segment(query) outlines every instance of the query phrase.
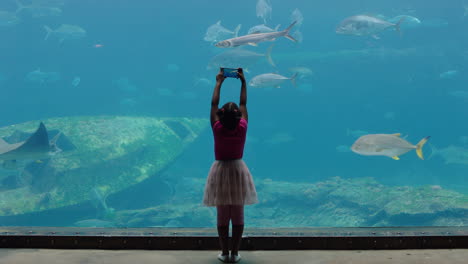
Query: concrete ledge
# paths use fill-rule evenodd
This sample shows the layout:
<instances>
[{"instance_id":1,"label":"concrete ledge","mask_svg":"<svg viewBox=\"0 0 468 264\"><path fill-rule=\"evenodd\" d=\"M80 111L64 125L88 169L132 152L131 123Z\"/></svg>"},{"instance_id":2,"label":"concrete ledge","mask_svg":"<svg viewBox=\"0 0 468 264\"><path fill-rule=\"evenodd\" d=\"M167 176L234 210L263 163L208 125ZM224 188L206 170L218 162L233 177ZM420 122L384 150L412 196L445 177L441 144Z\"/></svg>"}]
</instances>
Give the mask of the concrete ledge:
<instances>
[{"instance_id":1,"label":"concrete ledge","mask_svg":"<svg viewBox=\"0 0 468 264\"><path fill-rule=\"evenodd\" d=\"M247 228L244 233L241 250L309 250L316 249L339 250L376 249L443 249L468 248L468 227L395 227L391 228ZM139 249L162 250L214 250L219 248L216 230L212 228L91 228L54 227L9 227L0 229L0 248L38 248L61 249Z\"/></svg>"}]
</instances>

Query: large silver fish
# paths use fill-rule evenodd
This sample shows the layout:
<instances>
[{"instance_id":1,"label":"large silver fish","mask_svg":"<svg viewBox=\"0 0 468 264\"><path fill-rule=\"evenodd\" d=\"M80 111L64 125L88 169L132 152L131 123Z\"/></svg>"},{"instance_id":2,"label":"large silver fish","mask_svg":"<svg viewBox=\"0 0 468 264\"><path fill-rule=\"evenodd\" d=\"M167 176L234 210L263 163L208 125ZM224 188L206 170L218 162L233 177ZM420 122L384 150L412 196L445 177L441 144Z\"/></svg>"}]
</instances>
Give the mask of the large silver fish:
<instances>
[{"instance_id":1,"label":"large silver fish","mask_svg":"<svg viewBox=\"0 0 468 264\"><path fill-rule=\"evenodd\" d=\"M20 21L20 20L16 15L16 14L11 12L5 11L1 11L0 9L0 27L6 27L13 26L19 23Z\"/></svg>"},{"instance_id":2,"label":"large silver fish","mask_svg":"<svg viewBox=\"0 0 468 264\"><path fill-rule=\"evenodd\" d=\"M32 17L36 18L40 17L53 16L58 16L62 15L62 11L63 10L58 7L39 4L33 3L29 5L25 5L18 0L16 0L16 3L18 7L16 11L16 15L17 14L24 11L28 12Z\"/></svg>"},{"instance_id":3,"label":"large silver fish","mask_svg":"<svg viewBox=\"0 0 468 264\"><path fill-rule=\"evenodd\" d=\"M239 31L241 27L240 23L234 30L234 31L229 30L221 25L221 21L219 21L209 27L208 27L205 35L204 40L210 42L218 42L228 37L233 37L231 36L237 37Z\"/></svg>"},{"instance_id":4,"label":"large silver fish","mask_svg":"<svg viewBox=\"0 0 468 264\"><path fill-rule=\"evenodd\" d=\"M266 33L256 33L242 36L221 41L215 44L215 46L223 48L235 47L245 45L257 46L258 43L266 41L273 41L280 37L285 37L297 43L297 40L290 35L289 36L289 32L296 23L295 20L289 27L282 31Z\"/></svg>"},{"instance_id":5,"label":"large silver fish","mask_svg":"<svg viewBox=\"0 0 468 264\"><path fill-rule=\"evenodd\" d=\"M257 25L252 27L248 30L248 34L260 33L264 33L277 32L280 26L279 24L273 29L269 27L264 24L260 24L262 25Z\"/></svg>"},{"instance_id":6,"label":"large silver fish","mask_svg":"<svg viewBox=\"0 0 468 264\"><path fill-rule=\"evenodd\" d=\"M54 35L58 37L60 41L61 42L62 42L67 39L78 39L82 38L86 36L86 31L82 28L81 27L76 25L62 24L60 27L55 30L53 30L49 27L44 25L44 29L48 32L45 38L46 41L48 39L50 35Z\"/></svg>"},{"instance_id":7,"label":"large silver fish","mask_svg":"<svg viewBox=\"0 0 468 264\"><path fill-rule=\"evenodd\" d=\"M422 139L417 145L413 145L399 136L402 134L371 134L362 136L355 141L351 148L353 152L363 155L372 156L387 156L399 161L399 156L412 150L415 149L417 154L420 159L424 159L422 148L429 138L429 136Z\"/></svg>"},{"instance_id":8,"label":"large silver fish","mask_svg":"<svg viewBox=\"0 0 468 264\"><path fill-rule=\"evenodd\" d=\"M216 69L220 67L229 68L245 68L247 69L262 59L265 58L271 66L275 66L271 56L273 46L274 45L270 46L265 54L258 53L242 48L230 49L219 54L218 54L211 59L207 68L210 69Z\"/></svg>"},{"instance_id":9,"label":"large silver fish","mask_svg":"<svg viewBox=\"0 0 468 264\"><path fill-rule=\"evenodd\" d=\"M388 28L394 27L398 31L400 31L400 25L403 20L405 20L405 17L402 17L396 24L388 22L378 18L372 16L362 15L358 15L356 16L348 17L341 22L336 29L336 33L341 34L353 35L360 36L374 35Z\"/></svg>"},{"instance_id":10,"label":"large silver fish","mask_svg":"<svg viewBox=\"0 0 468 264\"><path fill-rule=\"evenodd\" d=\"M256 13L257 17L262 18L265 24L267 23L267 18L271 19L272 8L269 0L258 0L257 2L256 9Z\"/></svg>"},{"instance_id":11,"label":"large silver fish","mask_svg":"<svg viewBox=\"0 0 468 264\"><path fill-rule=\"evenodd\" d=\"M296 72L292 77L289 78L278 74L272 73L265 73L267 74L262 74L258 75L251 79L249 83L250 86L255 87L261 88L266 87L271 87L280 88L280 86L283 82L287 80L291 80L291 81L295 87L295 81L297 74Z\"/></svg>"}]
</instances>

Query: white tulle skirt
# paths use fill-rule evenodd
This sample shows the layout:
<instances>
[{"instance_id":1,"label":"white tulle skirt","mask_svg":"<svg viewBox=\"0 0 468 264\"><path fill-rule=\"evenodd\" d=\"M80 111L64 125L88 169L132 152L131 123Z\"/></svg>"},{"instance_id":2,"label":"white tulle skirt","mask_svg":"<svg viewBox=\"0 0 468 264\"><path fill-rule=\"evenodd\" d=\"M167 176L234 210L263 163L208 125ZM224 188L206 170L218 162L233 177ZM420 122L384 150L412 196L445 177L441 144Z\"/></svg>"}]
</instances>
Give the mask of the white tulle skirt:
<instances>
[{"instance_id":1,"label":"white tulle skirt","mask_svg":"<svg viewBox=\"0 0 468 264\"><path fill-rule=\"evenodd\" d=\"M209 172L205 188L203 203L206 206L231 205L248 205L258 203L257 194L251 173L242 158L237 160L217 160L213 163Z\"/></svg>"}]
</instances>

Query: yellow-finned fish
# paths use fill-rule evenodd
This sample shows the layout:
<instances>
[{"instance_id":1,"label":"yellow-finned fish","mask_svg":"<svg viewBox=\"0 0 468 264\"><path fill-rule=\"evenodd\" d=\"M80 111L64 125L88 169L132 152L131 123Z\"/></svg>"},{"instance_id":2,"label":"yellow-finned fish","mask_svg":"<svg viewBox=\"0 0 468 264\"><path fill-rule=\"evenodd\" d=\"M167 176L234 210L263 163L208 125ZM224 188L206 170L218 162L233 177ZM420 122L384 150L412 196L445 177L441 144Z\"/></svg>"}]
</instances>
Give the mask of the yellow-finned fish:
<instances>
[{"instance_id":1,"label":"yellow-finned fish","mask_svg":"<svg viewBox=\"0 0 468 264\"><path fill-rule=\"evenodd\" d=\"M397 133L398 134L372 134L364 135L357 139L350 149L354 152L362 155L375 156L387 156L399 161L399 156L412 150L415 149L417 154L420 159L424 160L422 148L427 141L430 137L429 136L422 139L418 144L414 145L405 140L401 138L401 134Z\"/></svg>"}]
</instances>

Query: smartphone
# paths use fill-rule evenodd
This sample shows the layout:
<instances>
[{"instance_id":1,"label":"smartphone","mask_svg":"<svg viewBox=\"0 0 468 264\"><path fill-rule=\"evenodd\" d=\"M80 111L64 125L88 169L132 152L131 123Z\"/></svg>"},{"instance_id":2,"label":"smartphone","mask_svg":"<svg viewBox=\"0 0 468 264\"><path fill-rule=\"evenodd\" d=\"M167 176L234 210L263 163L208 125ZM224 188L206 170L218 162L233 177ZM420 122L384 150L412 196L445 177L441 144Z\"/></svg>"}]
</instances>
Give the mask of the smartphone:
<instances>
[{"instance_id":1,"label":"smartphone","mask_svg":"<svg viewBox=\"0 0 468 264\"><path fill-rule=\"evenodd\" d=\"M238 69L228 68L221 68L223 72L224 77L239 78L238 71Z\"/></svg>"}]
</instances>

